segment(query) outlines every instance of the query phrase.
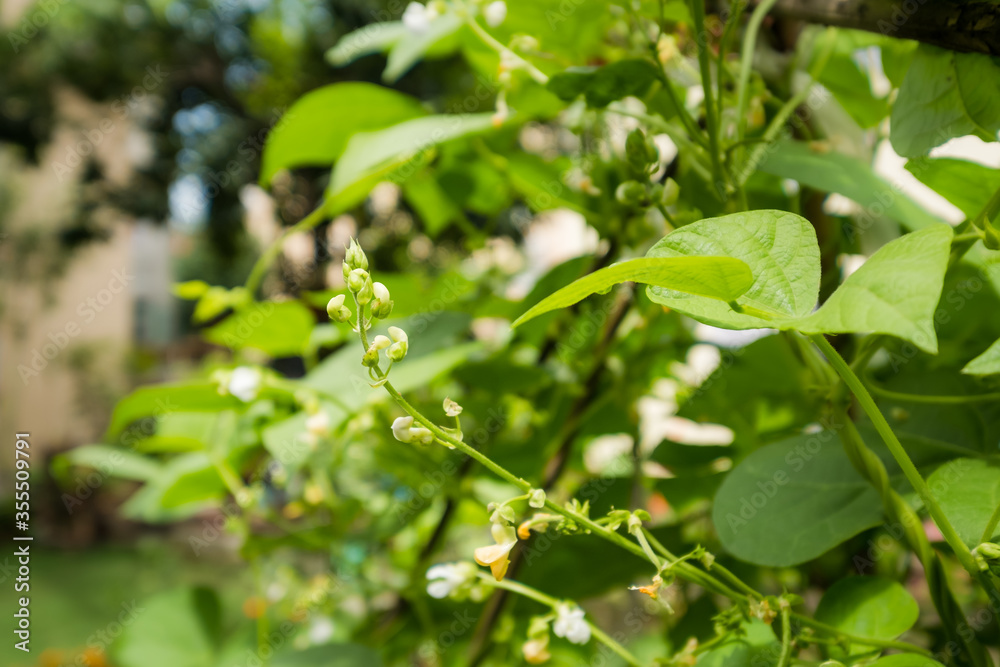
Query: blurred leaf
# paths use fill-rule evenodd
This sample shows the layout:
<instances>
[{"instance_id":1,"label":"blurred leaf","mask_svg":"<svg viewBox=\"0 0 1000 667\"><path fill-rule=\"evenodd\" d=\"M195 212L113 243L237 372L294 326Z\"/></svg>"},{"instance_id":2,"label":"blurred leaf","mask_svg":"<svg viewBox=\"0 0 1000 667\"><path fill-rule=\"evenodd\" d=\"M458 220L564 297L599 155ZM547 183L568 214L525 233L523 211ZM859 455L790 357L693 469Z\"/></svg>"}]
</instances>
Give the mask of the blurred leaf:
<instances>
[{"instance_id":1,"label":"blurred leaf","mask_svg":"<svg viewBox=\"0 0 1000 667\"><path fill-rule=\"evenodd\" d=\"M275 358L301 355L306 348L315 320L308 308L298 301L272 302L268 301L241 309L203 332L203 337L210 342L236 350L255 348Z\"/></svg>"},{"instance_id":2,"label":"blurred leaf","mask_svg":"<svg viewBox=\"0 0 1000 667\"><path fill-rule=\"evenodd\" d=\"M934 326L934 316L940 297L951 248L952 228L945 224L937 224L894 240L882 247L843 283L814 314L796 321L793 328L806 333L835 333L868 332L887 334L908 340L927 352L937 353L937 338Z\"/></svg>"},{"instance_id":3,"label":"blurred leaf","mask_svg":"<svg viewBox=\"0 0 1000 667\"><path fill-rule=\"evenodd\" d=\"M969 362L961 371L966 374L983 376L1000 374L1000 340L997 340L984 352Z\"/></svg>"},{"instance_id":4,"label":"blurred leaf","mask_svg":"<svg viewBox=\"0 0 1000 667\"><path fill-rule=\"evenodd\" d=\"M880 658L873 663L871 663L871 667L945 667L942 663L920 655L909 653L903 653Z\"/></svg>"},{"instance_id":5,"label":"blurred leaf","mask_svg":"<svg viewBox=\"0 0 1000 667\"><path fill-rule=\"evenodd\" d=\"M914 230L942 222L907 197L904 193L875 174L870 165L856 158L825 148L821 150L817 149L818 144L788 140L777 143L759 166L759 170L784 178L788 178L821 191L838 193L856 202L865 209L865 215L876 217L883 214L895 220L908 230Z\"/></svg>"},{"instance_id":6,"label":"blurred leaf","mask_svg":"<svg viewBox=\"0 0 1000 667\"><path fill-rule=\"evenodd\" d=\"M75 465L93 468L108 476L137 481L148 481L152 479L159 473L160 464L153 459L133 452L126 449L103 444L91 444L75 447L62 455L67 460Z\"/></svg>"},{"instance_id":7,"label":"blurred leaf","mask_svg":"<svg viewBox=\"0 0 1000 667\"><path fill-rule=\"evenodd\" d=\"M167 510L206 500L218 498L226 489L225 485L208 456L199 452L183 455L171 460L163 467L159 476L153 483L161 491L159 502Z\"/></svg>"},{"instance_id":8,"label":"blurred leaf","mask_svg":"<svg viewBox=\"0 0 1000 667\"><path fill-rule=\"evenodd\" d=\"M908 160L905 168L919 180L960 209L968 219L973 219L987 204L991 194L1000 187L1000 170L984 166L974 162L951 158L938 158L921 157Z\"/></svg>"},{"instance_id":9,"label":"blurred leaf","mask_svg":"<svg viewBox=\"0 0 1000 667\"><path fill-rule=\"evenodd\" d=\"M745 633L742 637L734 637L700 656L696 664L700 667L770 667L776 664L780 653L780 644L770 626L757 618L743 625Z\"/></svg>"},{"instance_id":10,"label":"blurred leaf","mask_svg":"<svg viewBox=\"0 0 1000 667\"><path fill-rule=\"evenodd\" d=\"M895 639L913 627L919 616L918 604L902 585L889 579L875 576L852 576L836 582L825 592L815 612L815 619L845 633L860 637L881 640ZM851 653L868 650L860 645L852 645Z\"/></svg>"},{"instance_id":11,"label":"blurred leaf","mask_svg":"<svg viewBox=\"0 0 1000 667\"><path fill-rule=\"evenodd\" d=\"M761 210L702 220L675 230L656 243L647 253L647 257L733 257L748 264L755 283L735 301L748 312L736 312L724 301L679 292L653 286L646 288L651 300L711 325L734 329L745 329L775 326L775 321L752 314L754 309L764 315L779 318L801 317L808 314L817 303L820 275L819 250L814 229L808 221L796 214L770 210Z\"/></svg>"},{"instance_id":12,"label":"blurred leaf","mask_svg":"<svg viewBox=\"0 0 1000 667\"><path fill-rule=\"evenodd\" d=\"M289 417L271 424L263 430L261 438L265 447L274 459L293 471L303 465L315 448L306 438L306 421L308 417L306 411L300 411ZM321 401L320 408L330 418L330 432L334 433L351 414L342 407L328 401Z\"/></svg>"},{"instance_id":13,"label":"blurred leaf","mask_svg":"<svg viewBox=\"0 0 1000 667\"><path fill-rule=\"evenodd\" d=\"M221 395L218 390L218 383L200 381L198 382L166 384L148 386L137 389L117 403L112 414L106 437L110 441L114 439L130 424L140 418L152 416L160 417L179 411L217 411L242 405L239 400L229 395ZM132 445L130 441L124 445Z\"/></svg>"},{"instance_id":14,"label":"blurred leaf","mask_svg":"<svg viewBox=\"0 0 1000 667\"><path fill-rule=\"evenodd\" d=\"M722 257L666 257L662 258L639 258L618 263L594 272L553 293L535 305L513 322L514 328L544 313L570 306L595 293L607 291L616 284L631 281L724 301L732 301L744 293L752 285L754 280L749 268L743 261Z\"/></svg>"},{"instance_id":15,"label":"blurred leaf","mask_svg":"<svg viewBox=\"0 0 1000 667\"><path fill-rule=\"evenodd\" d=\"M818 79L819 83L829 90L852 118L863 128L872 128L882 121L889 113L888 98L874 96L868 70L862 68L856 57L858 50L869 46L873 41L868 35L859 31L839 29L833 29L835 42L833 50ZM815 65L816 58L822 49L813 48L811 68ZM865 62L870 61L870 54L865 54ZM882 37L883 42L890 41Z\"/></svg>"},{"instance_id":16,"label":"blurred leaf","mask_svg":"<svg viewBox=\"0 0 1000 667\"><path fill-rule=\"evenodd\" d=\"M380 129L426 114L418 100L395 91L368 83L339 83L327 86L306 94L291 107L268 135L261 160L260 184L267 186L277 172L283 169L305 166L329 166L340 158L351 137L357 133Z\"/></svg>"},{"instance_id":17,"label":"blurred leaf","mask_svg":"<svg viewBox=\"0 0 1000 667\"><path fill-rule=\"evenodd\" d=\"M173 294L178 297L185 300L194 300L199 299L210 289L210 285L203 281L199 280L193 280L174 284L172 290Z\"/></svg>"},{"instance_id":18,"label":"blurred leaf","mask_svg":"<svg viewBox=\"0 0 1000 667\"><path fill-rule=\"evenodd\" d=\"M112 653L115 664L121 667L215 667L214 643L210 635L210 630L204 626L198 612L198 596L194 589L180 588L161 593L142 602L142 613L136 613L132 622L123 626L123 630L114 645Z\"/></svg>"},{"instance_id":19,"label":"blurred leaf","mask_svg":"<svg viewBox=\"0 0 1000 667\"><path fill-rule=\"evenodd\" d=\"M385 52L398 41L407 34L408 30L401 21L373 22L340 38L336 44L326 52L325 57L330 64L336 67L341 67L349 64L359 58L372 54Z\"/></svg>"},{"instance_id":20,"label":"blurred leaf","mask_svg":"<svg viewBox=\"0 0 1000 667\"><path fill-rule=\"evenodd\" d=\"M429 236L435 237L462 214L454 202L442 188L434 174L426 169L419 172L414 176L406 180L403 186L404 195L408 203L413 207Z\"/></svg>"},{"instance_id":21,"label":"blurred leaf","mask_svg":"<svg viewBox=\"0 0 1000 667\"><path fill-rule=\"evenodd\" d=\"M152 453L195 451L206 448L210 435L218 417L216 412L174 412L165 414L157 418L156 431L153 435L138 441L135 446L136 451Z\"/></svg>"},{"instance_id":22,"label":"blurred leaf","mask_svg":"<svg viewBox=\"0 0 1000 667\"><path fill-rule=\"evenodd\" d=\"M628 96L642 97L659 78L657 67L651 62L641 59L628 59L617 61L599 68L587 67L574 67L551 77L547 85L548 89L564 101L570 102L583 95L588 105L597 108L603 108L612 102Z\"/></svg>"},{"instance_id":23,"label":"blurred leaf","mask_svg":"<svg viewBox=\"0 0 1000 667\"><path fill-rule=\"evenodd\" d=\"M882 506L877 493L856 471L845 454L838 435L831 430L816 434L796 436L764 447L752 453L732 470L719 489L713 508L713 521L724 547L737 558L753 564L780 567L796 565L813 559L862 531L880 524L882 520Z\"/></svg>"},{"instance_id":24,"label":"blurred leaf","mask_svg":"<svg viewBox=\"0 0 1000 667\"><path fill-rule=\"evenodd\" d=\"M330 213L342 212L362 202L373 186L388 177L401 167L417 159L428 150L448 141L485 132L494 127L492 113L440 115L417 118L399 123L378 131L360 132L352 136L335 168L328 190ZM409 164L408 169L416 172L415 165Z\"/></svg>"},{"instance_id":25,"label":"blurred leaf","mask_svg":"<svg viewBox=\"0 0 1000 667\"><path fill-rule=\"evenodd\" d=\"M385 69L382 75L383 81L388 84L394 83L408 71L436 45L452 35L462 27L464 21L457 12L450 11L432 20L426 30L417 34L407 31L391 44Z\"/></svg>"},{"instance_id":26,"label":"blurred leaf","mask_svg":"<svg viewBox=\"0 0 1000 667\"><path fill-rule=\"evenodd\" d=\"M921 43L917 51L893 105L890 124L890 139L895 152L904 157L917 157L955 137L973 134L986 141L996 141L1000 125L1000 60L984 54L961 53Z\"/></svg>"},{"instance_id":27,"label":"blurred leaf","mask_svg":"<svg viewBox=\"0 0 1000 667\"><path fill-rule=\"evenodd\" d=\"M301 651L286 651L276 653L270 663L272 667L358 667L362 665L366 667L381 667L382 661L378 655L370 648L356 644L326 644L328 645L313 646Z\"/></svg>"},{"instance_id":28,"label":"blurred leaf","mask_svg":"<svg viewBox=\"0 0 1000 667\"><path fill-rule=\"evenodd\" d=\"M942 465L928 479L928 483L941 508L965 544L971 548L976 547L981 541L989 520L1000 505L1000 465L980 459L959 458ZM1000 532L995 527L991 535L987 536L987 542Z\"/></svg>"}]
</instances>

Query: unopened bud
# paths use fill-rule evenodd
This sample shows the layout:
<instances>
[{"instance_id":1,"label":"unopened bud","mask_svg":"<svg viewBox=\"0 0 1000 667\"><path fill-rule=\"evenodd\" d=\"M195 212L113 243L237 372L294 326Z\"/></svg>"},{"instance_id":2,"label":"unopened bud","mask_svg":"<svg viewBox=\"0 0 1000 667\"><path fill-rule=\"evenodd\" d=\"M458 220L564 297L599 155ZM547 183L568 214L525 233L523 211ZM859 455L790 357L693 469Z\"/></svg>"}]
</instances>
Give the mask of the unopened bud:
<instances>
[{"instance_id":1,"label":"unopened bud","mask_svg":"<svg viewBox=\"0 0 1000 667\"><path fill-rule=\"evenodd\" d=\"M342 293L332 298L328 303L327 308L327 312L330 319L337 322L345 322L349 320L352 312L344 305L346 297Z\"/></svg>"},{"instance_id":2,"label":"unopened bud","mask_svg":"<svg viewBox=\"0 0 1000 667\"><path fill-rule=\"evenodd\" d=\"M352 237L350 245L347 250L345 256L345 263L349 264L351 269L362 269L367 270L369 266L368 259L359 244Z\"/></svg>"},{"instance_id":3,"label":"unopened bud","mask_svg":"<svg viewBox=\"0 0 1000 667\"><path fill-rule=\"evenodd\" d=\"M382 350L388 348L391 344L390 339L383 335L378 335L374 337L372 342L371 347L376 350Z\"/></svg>"},{"instance_id":4,"label":"unopened bud","mask_svg":"<svg viewBox=\"0 0 1000 667\"><path fill-rule=\"evenodd\" d=\"M363 269L358 268L354 269L348 274L346 282L349 289L352 293L357 293L364 287L366 283L370 282L370 277L367 271Z\"/></svg>"},{"instance_id":5,"label":"unopened bud","mask_svg":"<svg viewBox=\"0 0 1000 667\"><path fill-rule=\"evenodd\" d=\"M373 299L371 303L372 316L381 319L386 319L391 314L393 306L393 301L391 300L389 292L385 285L379 282L372 283L373 295Z\"/></svg>"},{"instance_id":6,"label":"unopened bud","mask_svg":"<svg viewBox=\"0 0 1000 667\"><path fill-rule=\"evenodd\" d=\"M627 206L637 206L641 205L646 201L647 195L645 187L637 181L633 180L622 182L615 191L616 200L620 203Z\"/></svg>"},{"instance_id":7,"label":"unopened bud","mask_svg":"<svg viewBox=\"0 0 1000 667\"><path fill-rule=\"evenodd\" d=\"M379 357L378 350L374 346L370 346L362 358L362 364L367 367L371 368L378 364Z\"/></svg>"},{"instance_id":8,"label":"unopened bud","mask_svg":"<svg viewBox=\"0 0 1000 667\"><path fill-rule=\"evenodd\" d=\"M411 429L413 422L413 416L406 416L395 419L391 428L394 436L398 441L406 443L411 442L413 437Z\"/></svg>"}]
</instances>

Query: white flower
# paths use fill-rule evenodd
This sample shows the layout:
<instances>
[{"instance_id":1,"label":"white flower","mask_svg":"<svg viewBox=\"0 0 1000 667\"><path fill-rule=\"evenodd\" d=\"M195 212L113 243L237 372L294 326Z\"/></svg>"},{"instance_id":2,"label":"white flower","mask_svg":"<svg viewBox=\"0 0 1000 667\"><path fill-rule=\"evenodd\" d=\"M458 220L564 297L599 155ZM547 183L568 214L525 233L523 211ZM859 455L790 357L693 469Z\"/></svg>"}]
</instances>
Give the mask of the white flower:
<instances>
[{"instance_id":1,"label":"white flower","mask_svg":"<svg viewBox=\"0 0 1000 667\"><path fill-rule=\"evenodd\" d=\"M408 443L412 441L413 435L411 429L413 422L413 416L406 416L396 418L391 426L394 437L401 442Z\"/></svg>"},{"instance_id":2,"label":"white flower","mask_svg":"<svg viewBox=\"0 0 1000 667\"><path fill-rule=\"evenodd\" d=\"M507 7L503 0L496 0L485 7L483 12L486 23L491 27L496 27L503 23L507 14Z\"/></svg>"},{"instance_id":3,"label":"white flower","mask_svg":"<svg viewBox=\"0 0 1000 667\"><path fill-rule=\"evenodd\" d=\"M428 582L427 591L430 596L437 599L444 599L469 580L470 576L469 564L464 562L458 563L448 563L435 565L428 569L426 576Z\"/></svg>"},{"instance_id":4,"label":"white flower","mask_svg":"<svg viewBox=\"0 0 1000 667\"><path fill-rule=\"evenodd\" d=\"M318 616L312 622L308 630L308 636L311 644L318 645L327 643L334 636L335 627L332 620L326 616Z\"/></svg>"},{"instance_id":5,"label":"white flower","mask_svg":"<svg viewBox=\"0 0 1000 667\"><path fill-rule=\"evenodd\" d=\"M556 636L563 637L575 644L585 644L590 640L591 630L589 625L584 618L585 614L581 608L563 604L556 607L557 617L553 624L553 631Z\"/></svg>"},{"instance_id":6,"label":"white flower","mask_svg":"<svg viewBox=\"0 0 1000 667\"><path fill-rule=\"evenodd\" d=\"M457 417L462 413L463 409L459 404L451 399L446 397L443 402L443 406L446 416L453 417Z\"/></svg>"},{"instance_id":7,"label":"white flower","mask_svg":"<svg viewBox=\"0 0 1000 667\"><path fill-rule=\"evenodd\" d=\"M325 411L321 410L313 414L309 415L306 420L306 429L309 434L322 437L329 434L330 421L329 417Z\"/></svg>"},{"instance_id":8,"label":"white flower","mask_svg":"<svg viewBox=\"0 0 1000 667\"><path fill-rule=\"evenodd\" d=\"M383 335L378 335L374 337L372 342L371 347L376 350L382 350L387 348L392 344L389 338Z\"/></svg>"},{"instance_id":9,"label":"white flower","mask_svg":"<svg viewBox=\"0 0 1000 667\"><path fill-rule=\"evenodd\" d=\"M251 367L242 366L233 370L228 383L227 388L229 393L244 402L250 402L257 398L262 378L259 370Z\"/></svg>"},{"instance_id":10,"label":"white flower","mask_svg":"<svg viewBox=\"0 0 1000 667\"><path fill-rule=\"evenodd\" d=\"M407 335L404 330L394 326L388 327L388 333L390 337L394 342L401 343L407 343L408 339Z\"/></svg>"},{"instance_id":11,"label":"white flower","mask_svg":"<svg viewBox=\"0 0 1000 667\"><path fill-rule=\"evenodd\" d=\"M428 28L433 15L425 6L417 2L410 2L407 6L402 16L402 21L404 25L410 32L418 34L425 32Z\"/></svg>"}]
</instances>

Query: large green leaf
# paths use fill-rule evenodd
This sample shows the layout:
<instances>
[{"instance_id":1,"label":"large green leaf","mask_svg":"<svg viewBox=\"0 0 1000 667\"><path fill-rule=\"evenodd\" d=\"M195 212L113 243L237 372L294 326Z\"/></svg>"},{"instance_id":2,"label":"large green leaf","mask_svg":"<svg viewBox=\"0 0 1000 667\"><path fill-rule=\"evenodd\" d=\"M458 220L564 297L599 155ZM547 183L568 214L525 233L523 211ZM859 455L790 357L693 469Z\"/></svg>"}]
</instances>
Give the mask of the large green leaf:
<instances>
[{"instance_id":1,"label":"large green leaf","mask_svg":"<svg viewBox=\"0 0 1000 667\"><path fill-rule=\"evenodd\" d=\"M919 655L910 653L893 655L881 658L871 663L871 667L944 667L943 664L935 660Z\"/></svg>"},{"instance_id":2,"label":"large green leaf","mask_svg":"<svg viewBox=\"0 0 1000 667\"><path fill-rule=\"evenodd\" d=\"M431 21L426 30L417 34L407 31L397 40L393 43L390 49L385 70L382 75L383 81L389 84L394 83L408 71L433 48L444 40L453 35L462 27L463 21L457 12L449 12Z\"/></svg>"},{"instance_id":3,"label":"large green leaf","mask_svg":"<svg viewBox=\"0 0 1000 667\"><path fill-rule=\"evenodd\" d=\"M240 401L230 395L221 395L218 390L218 384L214 382L200 382L165 384L138 388L116 404L111 418L106 437L110 441L122 436L124 445L131 447L136 439L149 434L141 432L134 434L127 432L122 435L122 431L131 423L141 418L153 416L160 417L179 411L217 411L241 406Z\"/></svg>"},{"instance_id":4,"label":"large green leaf","mask_svg":"<svg viewBox=\"0 0 1000 667\"><path fill-rule=\"evenodd\" d=\"M356 133L350 140L335 168L328 190L330 213L344 211L360 203L376 183L389 177L403 166L415 160L438 145L458 138L482 133L494 127L492 112L479 114L438 115L412 119L377 131ZM411 163L407 171L417 171Z\"/></svg>"},{"instance_id":5,"label":"large green leaf","mask_svg":"<svg viewBox=\"0 0 1000 667\"><path fill-rule=\"evenodd\" d=\"M966 374L983 376L1000 374L1000 340L996 340L988 349L968 363L961 371Z\"/></svg>"},{"instance_id":6,"label":"large green leaf","mask_svg":"<svg viewBox=\"0 0 1000 667\"><path fill-rule=\"evenodd\" d=\"M881 248L847 279L815 313L796 322L793 328L806 333L874 332L893 335L910 341L927 352L937 353L937 339L934 326L934 315L941 292L950 251L952 228L944 224L937 224L892 241Z\"/></svg>"},{"instance_id":7,"label":"large green leaf","mask_svg":"<svg viewBox=\"0 0 1000 667\"><path fill-rule=\"evenodd\" d=\"M67 452L64 456L68 461L76 465L93 468L108 476L138 481L147 481L155 477L160 469L160 463L150 458L123 448L102 444L91 444L76 447Z\"/></svg>"},{"instance_id":8,"label":"large green leaf","mask_svg":"<svg viewBox=\"0 0 1000 667\"><path fill-rule=\"evenodd\" d=\"M990 517L1000 504L1000 465L980 459L959 458L942 465L927 479L931 492L963 541L970 547L975 547L981 542ZM995 527L987 540L996 536L998 532Z\"/></svg>"},{"instance_id":9,"label":"large green leaf","mask_svg":"<svg viewBox=\"0 0 1000 667\"><path fill-rule=\"evenodd\" d=\"M898 154L907 157L919 156L955 137L973 134L987 141L995 141L1000 130L1000 60L984 54L962 53L921 44L916 53L894 103L891 115L890 137L893 147Z\"/></svg>"},{"instance_id":10,"label":"large green leaf","mask_svg":"<svg viewBox=\"0 0 1000 667\"><path fill-rule=\"evenodd\" d=\"M774 210L759 210L703 220L680 228L670 233L651 248L646 257L712 256L737 258L747 264L754 278L753 285L735 301L744 312L737 312L727 303L716 299L683 293L653 286L646 289L653 301L711 325L732 329L749 329L775 326L773 319L784 319L804 316L814 308L818 297L820 275L819 250L814 229L808 221L798 215Z\"/></svg>"},{"instance_id":11,"label":"large green leaf","mask_svg":"<svg viewBox=\"0 0 1000 667\"><path fill-rule=\"evenodd\" d=\"M643 258L624 261L596 271L560 289L532 307L514 322L512 326L517 326L547 312L572 305L597 292L605 292L615 284L630 281L671 289L675 291L726 301L734 300L743 294L753 283L753 277L748 266L740 260L723 257L672 257L668 258Z\"/></svg>"},{"instance_id":12,"label":"large green leaf","mask_svg":"<svg viewBox=\"0 0 1000 667\"><path fill-rule=\"evenodd\" d=\"M919 614L918 604L902 585L892 580L875 576L852 576L836 582L824 594L815 614L815 619L849 634L870 639L892 640L909 630L917 621Z\"/></svg>"},{"instance_id":13,"label":"large green leaf","mask_svg":"<svg viewBox=\"0 0 1000 667\"><path fill-rule=\"evenodd\" d=\"M250 348L258 349L272 357L298 356L302 354L308 343L315 319L307 307L298 301L258 303L238 310L218 324L204 331L203 335L206 340L235 350Z\"/></svg>"},{"instance_id":14,"label":"large green leaf","mask_svg":"<svg viewBox=\"0 0 1000 667\"><path fill-rule=\"evenodd\" d=\"M974 218L986 205L992 193L1000 187L1000 170L988 167L965 160L950 158L939 158L919 157L908 161L905 168L918 179L957 207L970 219Z\"/></svg>"},{"instance_id":15,"label":"large green leaf","mask_svg":"<svg viewBox=\"0 0 1000 667\"><path fill-rule=\"evenodd\" d=\"M716 494L713 510L713 520L722 543L728 551L740 559L754 564L772 566L790 566L809 561L864 530L878 525L882 519L882 506L877 493L855 470L844 452L838 435L830 430L811 435L802 435L766 446L752 453L731 471Z\"/></svg>"},{"instance_id":16,"label":"large green leaf","mask_svg":"<svg viewBox=\"0 0 1000 667\"><path fill-rule=\"evenodd\" d=\"M803 184L822 191L838 193L856 202L865 209L864 216L885 215L897 221L907 229L913 230L941 222L911 200L906 195L874 173L870 165L856 158L805 142L787 140L778 143L759 166L761 171L785 178L793 179Z\"/></svg>"},{"instance_id":17,"label":"large green leaf","mask_svg":"<svg viewBox=\"0 0 1000 667\"><path fill-rule=\"evenodd\" d=\"M387 88L367 83L337 83L312 91L296 101L271 131L265 144L261 161L260 184L267 185L279 170L304 166L330 166L340 157L352 135L359 132L380 129L426 114L419 100Z\"/></svg>"},{"instance_id":18,"label":"large green leaf","mask_svg":"<svg viewBox=\"0 0 1000 667\"><path fill-rule=\"evenodd\" d=\"M643 96L659 76L657 68L652 62L641 59L625 59L600 67L580 67L572 68L551 77L547 85L548 89L564 101L573 101L582 94L589 106L600 108L627 96Z\"/></svg>"},{"instance_id":19,"label":"large green leaf","mask_svg":"<svg viewBox=\"0 0 1000 667\"><path fill-rule=\"evenodd\" d=\"M331 48L325 54L327 62L336 67L341 67L349 64L355 60L364 56L387 51L407 34L408 30L401 21L387 21L372 23L345 35Z\"/></svg>"},{"instance_id":20,"label":"large green leaf","mask_svg":"<svg viewBox=\"0 0 1000 667\"><path fill-rule=\"evenodd\" d=\"M114 663L123 667L215 667L216 656L212 638L199 613L197 589L179 588L162 593L142 602L141 613L136 613L124 627L113 648Z\"/></svg>"}]
</instances>

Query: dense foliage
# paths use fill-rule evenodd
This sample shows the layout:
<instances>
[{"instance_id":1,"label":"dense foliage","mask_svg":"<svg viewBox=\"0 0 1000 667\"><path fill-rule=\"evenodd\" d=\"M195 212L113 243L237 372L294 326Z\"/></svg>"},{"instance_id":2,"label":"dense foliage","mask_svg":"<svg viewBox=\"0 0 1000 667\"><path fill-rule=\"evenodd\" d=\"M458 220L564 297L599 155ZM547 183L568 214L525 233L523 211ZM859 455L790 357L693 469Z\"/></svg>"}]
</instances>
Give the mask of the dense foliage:
<instances>
[{"instance_id":1,"label":"dense foliage","mask_svg":"<svg viewBox=\"0 0 1000 667\"><path fill-rule=\"evenodd\" d=\"M333 166L317 207L261 255L243 287L228 289L197 281L179 284L205 339L231 351L182 382L141 387L117 405L104 443L74 449L67 460L141 483L121 512L145 523L176 522L201 514L226 517L188 540L196 555L210 550L223 531L235 536L258 581L243 611L257 623L253 638L218 622L218 604L205 589L160 599L122 636L113 656L123 664L229 664L250 655L277 664L355 665L582 664L777 666L796 664L908 666L996 664L1000 602L1000 464L1000 375L999 170L930 152L969 133L994 142L1000 129L1000 61L870 33L808 26L791 52L779 53L760 36L773 0L707 15L699 2L430 1L343 36L326 56L333 67L385 53L382 83L336 83L304 94L269 132L259 180L266 187L291 168ZM421 61L458 56L466 63L458 94L435 109L391 87ZM955 226L936 217L874 171L871 155L887 140L913 174L966 216ZM284 241L312 233L331 288L306 291L290 271L274 271ZM543 276L521 272L521 250L558 261ZM854 204L830 206L831 192Z\"/></svg>"}]
</instances>

